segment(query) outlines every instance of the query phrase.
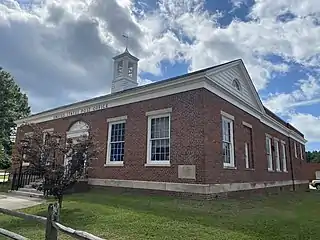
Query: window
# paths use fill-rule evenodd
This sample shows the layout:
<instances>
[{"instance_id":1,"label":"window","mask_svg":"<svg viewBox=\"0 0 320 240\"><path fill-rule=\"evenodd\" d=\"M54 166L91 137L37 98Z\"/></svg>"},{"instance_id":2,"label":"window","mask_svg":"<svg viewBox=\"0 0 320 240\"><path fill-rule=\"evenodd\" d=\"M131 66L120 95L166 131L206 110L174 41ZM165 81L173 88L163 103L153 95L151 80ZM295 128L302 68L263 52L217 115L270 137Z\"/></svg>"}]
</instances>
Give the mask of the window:
<instances>
[{"instance_id":1,"label":"window","mask_svg":"<svg viewBox=\"0 0 320 240\"><path fill-rule=\"evenodd\" d=\"M252 131L252 127L250 124L243 122L243 134L242 139L244 139L244 153L245 165L247 169L254 169L253 152Z\"/></svg>"},{"instance_id":2,"label":"window","mask_svg":"<svg viewBox=\"0 0 320 240\"><path fill-rule=\"evenodd\" d=\"M108 142L107 149L107 164L122 164L124 160L124 155L125 135L125 120L121 120L123 121L109 122Z\"/></svg>"},{"instance_id":3,"label":"window","mask_svg":"<svg viewBox=\"0 0 320 240\"><path fill-rule=\"evenodd\" d=\"M234 161L234 156L233 137L233 120L230 119L225 117L222 117L222 139L223 157L223 161L224 167L233 167L235 166Z\"/></svg>"},{"instance_id":4,"label":"window","mask_svg":"<svg viewBox=\"0 0 320 240\"><path fill-rule=\"evenodd\" d=\"M123 61L122 60L118 62L117 67L117 74L120 75L123 73Z\"/></svg>"},{"instance_id":5,"label":"window","mask_svg":"<svg viewBox=\"0 0 320 240\"><path fill-rule=\"evenodd\" d=\"M128 64L128 75L129 77L133 77L133 64L134 63L130 62Z\"/></svg>"},{"instance_id":6,"label":"window","mask_svg":"<svg viewBox=\"0 0 320 240\"><path fill-rule=\"evenodd\" d=\"M303 153L302 146L300 143L300 154L302 161L304 158L303 157Z\"/></svg>"},{"instance_id":7,"label":"window","mask_svg":"<svg viewBox=\"0 0 320 240\"><path fill-rule=\"evenodd\" d=\"M285 142L281 142L282 152L281 150L282 154L282 163L283 171L286 172L287 172L287 168L286 155L286 151Z\"/></svg>"},{"instance_id":8,"label":"window","mask_svg":"<svg viewBox=\"0 0 320 240\"><path fill-rule=\"evenodd\" d=\"M170 164L170 114L162 114L164 115L153 116L149 116L148 121L148 157L147 162L153 164Z\"/></svg>"},{"instance_id":9,"label":"window","mask_svg":"<svg viewBox=\"0 0 320 240\"><path fill-rule=\"evenodd\" d=\"M268 135L266 138L266 148L267 156L268 166L268 170L271 171L273 170L272 155L271 143L271 139Z\"/></svg>"},{"instance_id":10,"label":"window","mask_svg":"<svg viewBox=\"0 0 320 240\"><path fill-rule=\"evenodd\" d=\"M249 145L246 141L245 143L245 164L246 168L249 168L249 146L247 145Z\"/></svg>"},{"instance_id":11,"label":"window","mask_svg":"<svg viewBox=\"0 0 320 240\"><path fill-rule=\"evenodd\" d=\"M275 155L276 171L281 171L280 165L280 161L279 146L279 142L280 141L276 140L274 142Z\"/></svg>"},{"instance_id":12,"label":"window","mask_svg":"<svg viewBox=\"0 0 320 240\"><path fill-rule=\"evenodd\" d=\"M234 79L232 83L233 87L234 87L239 91L241 91L241 86L239 81L237 80L239 79Z\"/></svg>"},{"instance_id":13,"label":"window","mask_svg":"<svg viewBox=\"0 0 320 240\"><path fill-rule=\"evenodd\" d=\"M294 142L294 149L295 157L297 158L298 157L297 153L297 149L296 142Z\"/></svg>"}]
</instances>

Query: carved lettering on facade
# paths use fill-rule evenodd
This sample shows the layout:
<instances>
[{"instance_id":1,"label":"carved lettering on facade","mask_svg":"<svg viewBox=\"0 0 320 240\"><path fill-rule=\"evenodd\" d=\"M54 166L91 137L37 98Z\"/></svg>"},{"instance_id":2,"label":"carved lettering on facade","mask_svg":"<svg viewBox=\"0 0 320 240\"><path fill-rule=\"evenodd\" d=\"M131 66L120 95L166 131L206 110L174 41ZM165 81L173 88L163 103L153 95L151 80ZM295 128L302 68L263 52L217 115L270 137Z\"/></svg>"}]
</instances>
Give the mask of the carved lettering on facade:
<instances>
[{"instance_id":1,"label":"carved lettering on facade","mask_svg":"<svg viewBox=\"0 0 320 240\"><path fill-rule=\"evenodd\" d=\"M78 110L67 111L53 116L53 119L57 119L61 118L68 117L72 116L86 113L94 111L101 110L107 108L107 104L106 103L104 104L100 104L89 107L77 109Z\"/></svg>"}]
</instances>

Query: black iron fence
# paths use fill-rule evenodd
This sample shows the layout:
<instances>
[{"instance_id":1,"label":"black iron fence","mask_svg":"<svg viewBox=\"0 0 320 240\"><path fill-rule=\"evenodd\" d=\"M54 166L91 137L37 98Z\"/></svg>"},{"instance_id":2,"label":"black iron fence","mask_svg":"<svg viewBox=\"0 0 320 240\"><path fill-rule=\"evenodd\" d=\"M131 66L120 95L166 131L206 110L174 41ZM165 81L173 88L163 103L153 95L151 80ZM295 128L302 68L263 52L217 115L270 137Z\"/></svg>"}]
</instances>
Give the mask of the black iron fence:
<instances>
[{"instance_id":1,"label":"black iron fence","mask_svg":"<svg viewBox=\"0 0 320 240\"><path fill-rule=\"evenodd\" d=\"M13 174L11 188L11 190L17 190L26 186L27 185L34 183L42 178L42 175L38 173L35 173L27 171L19 171L15 170Z\"/></svg>"}]
</instances>

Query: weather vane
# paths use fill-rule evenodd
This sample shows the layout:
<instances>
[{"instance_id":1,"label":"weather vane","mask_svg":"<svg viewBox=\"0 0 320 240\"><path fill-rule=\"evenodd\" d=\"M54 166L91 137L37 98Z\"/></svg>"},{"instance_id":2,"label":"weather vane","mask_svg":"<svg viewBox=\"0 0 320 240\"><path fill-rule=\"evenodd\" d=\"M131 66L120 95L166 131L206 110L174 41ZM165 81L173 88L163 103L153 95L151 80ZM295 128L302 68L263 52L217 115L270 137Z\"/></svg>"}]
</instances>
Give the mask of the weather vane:
<instances>
[{"instance_id":1,"label":"weather vane","mask_svg":"<svg viewBox=\"0 0 320 240\"><path fill-rule=\"evenodd\" d=\"M128 34L122 34L122 35L126 40L126 50L128 47L128 41L129 37Z\"/></svg>"}]
</instances>

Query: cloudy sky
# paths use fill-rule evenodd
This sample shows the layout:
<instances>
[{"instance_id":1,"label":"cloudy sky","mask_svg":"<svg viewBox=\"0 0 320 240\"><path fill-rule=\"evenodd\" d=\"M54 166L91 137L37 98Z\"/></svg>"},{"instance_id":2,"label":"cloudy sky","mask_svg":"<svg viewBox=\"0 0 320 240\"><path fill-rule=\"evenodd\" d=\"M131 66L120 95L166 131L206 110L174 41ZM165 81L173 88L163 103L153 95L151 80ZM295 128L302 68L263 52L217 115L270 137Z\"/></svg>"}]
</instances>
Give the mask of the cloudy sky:
<instances>
[{"instance_id":1,"label":"cloudy sky","mask_svg":"<svg viewBox=\"0 0 320 240\"><path fill-rule=\"evenodd\" d=\"M109 93L112 77L112 57L124 50L125 40L121 34L128 33L130 51L139 58L139 83L145 84L235 59L242 58L265 105L303 132L308 140L307 149L320 149L320 0L314 0L181 0L0 0L0 66L12 73L23 90L28 94L33 113L96 96Z\"/></svg>"}]
</instances>

